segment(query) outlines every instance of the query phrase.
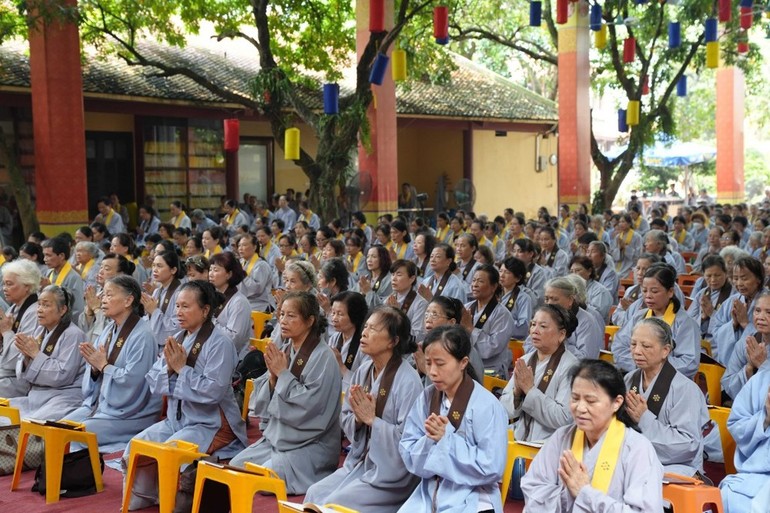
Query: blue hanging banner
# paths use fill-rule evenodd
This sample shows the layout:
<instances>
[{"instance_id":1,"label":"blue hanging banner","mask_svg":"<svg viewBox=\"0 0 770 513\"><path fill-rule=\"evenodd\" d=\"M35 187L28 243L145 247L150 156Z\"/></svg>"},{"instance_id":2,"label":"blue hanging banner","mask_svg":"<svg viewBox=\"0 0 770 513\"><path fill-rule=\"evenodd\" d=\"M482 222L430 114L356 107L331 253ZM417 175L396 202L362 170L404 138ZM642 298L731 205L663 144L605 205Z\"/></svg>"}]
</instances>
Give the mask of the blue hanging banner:
<instances>
[{"instance_id":1,"label":"blue hanging banner","mask_svg":"<svg viewBox=\"0 0 770 513\"><path fill-rule=\"evenodd\" d=\"M379 52L373 65L371 70L369 79L370 83L377 85L382 85L389 61L389 57Z\"/></svg>"},{"instance_id":2,"label":"blue hanging banner","mask_svg":"<svg viewBox=\"0 0 770 513\"><path fill-rule=\"evenodd\" d=\"M679 79L677 83L677 96L680 97L685 97L687 94L687 79L686 75L682 75Z\"/></svg>"},{"instance_id":3,"label":"blue hanging banner","mask_svg":"<svg viewBox=\"0 0 770 513\"><path fill-rule=\"evenodd\" d=\"M597 31L601 30L602 22L602 8L598 3L594 3L591 7L590 14L590 29L593 31Z\"/></svg>"},{"instance_id":4,"label":"blue hanging banner","mask_svg":"<svg viewBox=\"0 0 770 513\"><path fill-rule=\"evenodd\" d=\"M339 110L339 85L335 83L328 83L323 85L324 114L331 115L338 114Z\"/></svg>"},{"instance_id":5,"label":"blue hanging banner","mask_svg":"<svg viewBox=\"0 0 770 513\"><path fill-rule=\"evenodd\" d=\"M679 48L681 44L681 26L680 22L669 22L668 29L668 45L669 49Z\"/></svg>"},{"instance_id":6,"label":"blue hanging banner","mask_svg":"<svg viewBox=\"0 0 770 513\"><path fill-rule=\"evenodd\" d=\"M705 42L716 42L717 40L718 20L715 18L707 18L705 24Z\"/></svg>"},{"instance_id":7,"label":"blue hanging banner","mask_svg":"<svg viewBox=\"0 0 770 513\"><path fill-rule=\"evenodd\" d=\"M533 27L540 27L542 20L542 2L538 0L534 0L530 2L529 17L529 25Z\"/></svg>"},{"instance_id":8,"label":"blue hanging banner","mask_svg":"<svg viewBox=\"0 0 770 513\"><path fill-rule=\"evenodd\" d=\"M747 8L752 8L753 6L753 0L740 0L740 7Z\"/></svg>"}]
</instances>

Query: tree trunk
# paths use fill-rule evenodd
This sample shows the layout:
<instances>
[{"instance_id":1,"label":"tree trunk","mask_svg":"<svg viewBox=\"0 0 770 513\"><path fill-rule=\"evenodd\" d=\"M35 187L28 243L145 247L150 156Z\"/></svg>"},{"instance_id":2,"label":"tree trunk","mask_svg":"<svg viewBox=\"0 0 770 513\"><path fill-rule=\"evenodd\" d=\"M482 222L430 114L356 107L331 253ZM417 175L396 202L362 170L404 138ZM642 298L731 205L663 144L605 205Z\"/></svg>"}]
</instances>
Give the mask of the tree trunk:
<instances>
[{"instance_id":1,"label":"tree trunk","mask_svg":"<svg viewBox=\"0 0 770 513\"><path fill-rule=\"evenodd\" d=\"M35 231L39 231L39 225L30 194L30 190L24 179L22 171L18 161L17 154L14 143L8 140L4 131L0 127L0 157L7 168L9 173L11 189L16 201L22 225L23 233L28 234Z\"/></svg>"}]
</instances>

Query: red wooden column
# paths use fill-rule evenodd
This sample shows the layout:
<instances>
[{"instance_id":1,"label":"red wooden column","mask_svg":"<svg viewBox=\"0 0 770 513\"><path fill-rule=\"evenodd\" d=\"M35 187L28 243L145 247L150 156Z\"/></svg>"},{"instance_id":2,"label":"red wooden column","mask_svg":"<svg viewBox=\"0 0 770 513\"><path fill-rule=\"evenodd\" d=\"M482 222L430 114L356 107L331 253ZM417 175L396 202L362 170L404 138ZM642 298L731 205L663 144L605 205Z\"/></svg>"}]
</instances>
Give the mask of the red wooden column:
<instances>
[{"instance_id":1,"label":"red wooden column","mask_svg":"<svg viewBox=\"0 0 770 513\"><path fill-rule=\"evenodd\" d=\"M716 164L717 184L717 202L735 203L744 201L745 194L744 183L744 132L743 128L744 116L745 81L741 69L730 65L730 67L720 67L717 71L716 130L717 146L717 160Z\"/></svg>"},{"instance_id":2,"label":"red wooden column","mask_svg":"<svg viewBox=\"0 0 770 513\"><path fill-rule=\"evenodd\" d=\"M591 166L590 147L590 68L589 59L590 37L588 26L587 5L584 0L577 3L570 2L570 16L566 24L558 26L558 81L559 129L558 150L559 202L575 206L580 203L590 203L590 170Z\"/></svg>"},{"instance_id":3,"label":"red wooden column","mask_svg":"<svg viewBox=\"0 0 770 513\"><path fill-rule=\"evenodd\" d=\"M371 199L364 208L369 224L375 223L379 215L396 211L398 203L397 131L395 85L391 77L390 64L381 86L371 85L375 98L367 113L371 129L371 153L359 143L359 172L367 172L372 176L373 188ZM369 40L369 0L356 0L356 15L357 21L356 34L357 54L360 58ZM391 29L394 23L394 0L385 0L385 29Z\"/></svg>"},{"instance_id":4,"label":"red wooden column","mask_svg":"<svg viewBox=\"0 0 770 513\"><path fill-rule=\"evenodd\" d=\"M63 23L56 21L46 24L39 19L37 25L29 30L31 84L35 163L36 208L41 230L50 237L64 231L74 232L77 227L88 223L86 158L85 153L85 134L79 35L77 25L70 23ZM75 6L77 0L58 0L62 5ZM34 0L29 7L34 12Z\"/></svg>"}]
</instances>

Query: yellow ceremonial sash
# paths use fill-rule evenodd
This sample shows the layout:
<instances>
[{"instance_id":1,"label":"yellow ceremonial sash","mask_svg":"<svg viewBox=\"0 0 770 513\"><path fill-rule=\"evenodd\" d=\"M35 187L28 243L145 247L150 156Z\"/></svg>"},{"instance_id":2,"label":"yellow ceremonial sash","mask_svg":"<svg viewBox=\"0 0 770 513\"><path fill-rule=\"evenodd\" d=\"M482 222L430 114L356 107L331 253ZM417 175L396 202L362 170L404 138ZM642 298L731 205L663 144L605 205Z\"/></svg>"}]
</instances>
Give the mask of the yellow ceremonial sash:
<instances>
[{"instance_id":1,"label":"yellow ceremonial sash","mask_svg":"<svg viewBox=\"0 0 770 513\"><path fill-rule=\"evenodd\" d=\"M303 219L301 219L309 223L312 218L313 214L313 212L309 210L307 210L307 213L302 215Z\"/></svg>"},{"instance_id":2,"label":"yellow ceremonial sash","mask_svg":"<svg viewBox=\"0 0 770 513\"><path fill-rule=\"evenodd\" d=\"M57 277L54 283L57 286L61 287L64 280L69 273L72 269L70 262L65 262L65 263ZM49 281L51 281L55 272L53 269L49 274Z\"/></svg>"},{"instance_id":3,"label":"yellow ceremonial sash","mask_svg":"<svg viewBox=\"0 0 770 513\"><path fill-rule=\"evenodd\" d=\"M642 218L642 217L640 214L634 222L633 220L634 226L634 228L638 230L641 224Z\"/></svg>"},{"instance_id":4,"label":"yellow ceremonial sash","mask_svg":"<svg viewBox=\"0 0 770 513\"><path fill-rule=\"evenodd\" d=\"M104 223L108 228L113 217L115 213L115 212L111 207L110 212L107 216Z\"/></svg>"},{"instance_id":5,"label":"yellow ceremonial sash","mask_svg":"<svg viewBox=\"0 0 770 513\"><path fill-rule=\"evenodd\" d=\"M402 245L395 244L395 252L398 260L399 259L403 259L405 255L406 250L408 246L407 244L400 244Z\"/></svg>"},{"instance_id":6,"label":"yellow ceremonial sash","mask_svg":"<svg viewBox=\"0 0 770 513\"><path fill-rule=\"evenodd\" d=\"M591 481L591 486L607 495L620 454L625 434L625 425L620 421L613 417L606 433L604 441L600 449ZM582 462L585 440L585 433L581 430L577 428L573 441L572 448L572 452L575 458L578 462Z\"/></svg>"},{"instance_id":7,"label":"yellow ceremonial sash","mask_svg":"<svg viewBox=\"0 0 770 513\"><path fill-rule=\"evenodd\" d=\"M356 256L354 260L353 261L349 255L348 256L348 261L351 262L352 260L352 272L357 272L362 255L361 251Z\"/></svg>"},{"instance_id":8,"label":"yellow ceremonial sash","mask_svg":"<svg viewBox=\"0 0 770 513\"><path fill-rule=\"evenodd\" d=\"M174 219L174 226L175 228L179 228L182 220L185 216L186 215L184 211L181 211L179 215L177 215Z\"/></svg>"},{"instance_id":9,"label":"yellow ceremonial sash","mask_svg":"<svg viewBox=\"0 0 770 513\"><path fill-rule=\"evenodd\" d=\"M603 241L604 229L600 229L599 233L598 231L597 234L597 238L599 241Z\"/></svg>"},{"instance_id":10,"label":"yellow ceremonial sash","mask_svg":"<svg viewBox=\"0 0 770 513\"><path fill-rule=\"evenodd\" d=\"M487 245L488 241L488 239L484 236L482 236L480 240L478 242L479 246L483 245Z\"/></svg>"},{"instance_id":11,"label":"yellow ceremonial sash","mask_svg":"<svg viewBox=\"0 0 770 513\"><path fill-rule=\"evenodd\" d=\"M682 230L679 235L677 235L676 239L679 244L683 244L684 240L686 236L686 231L684 230Z\"/></svg>"},{"instance_id":12,"label":"yellow ceremonial sash","mask_svg":"<svg viewBox=\"0 0 770 513\"><path fill-rule=\"evenodd\" d=\"M447 235L449 230L449 226L448 225L438 231L437 233L437 237L438 241L443 242Z\"/></svg>"},{"instance_id":13,"label":"yellow ceremonial sash","mask_svg":"<svg viewBox=\"0 0 770 513\"><path fill-rule=\"evenodd\" d=\"M229 225L233 224L234 221L240 211L240 210L236 208L233 211L230 215L229 214L226 221Z\"/></svg>"},{"instance_id":14,"label":"yellow ceremonial sash","mask_svg":"<svg viewBox=\"0 0 770 513\"><path fill-rule=\"evenodd\" d=\"M672 326L675 320L676 314L674 311L674 304L672 300L668 306L663 316L663 320L670 326ZM653 310L649 309L645 317L646 318L651 318L654 314Z\"/></svg>"},{"instance_id":15,"label":"yellow ceremonial sash","mask_svg":"<svg viewBox=\"0 0 770 513\"><path fill-rule=\"evenodd\" d=\"M254 254L251 258L246 265L246 275L250 275L259 258L259 255L255 254Z\"/></svg>"},{"instance_id":16,"label":"yellow ceremonial sash","mask_svg":"<svg viewBox=\"0 0 770 513\"><path fill-rule=\"evenodd\" d=\"M342 233L338 233L336 237L337 240L343 240L343 236Z\"/></svg>"},{"instance_id":17,"label":"yellow ceremonial sash","mask_svg":"<svg viewBox=\"0 0 770 513\"><path fill-rule=\"evenodd\" d=\"M273 243L272 240L265 246L264 246L260 252L260 255L266 260L268 256Z\"/></svg>"},{"instance_id":18,"label":"yellow ceremonial sash","mask_svg":"<svg viewBox=\"0 0 770 513\"><path fill-rule=\"evenodd\" d=\"M81 277L82 277L85 281L90 270L93 266L95 262L95 258L93 258L87 262L83 267L80 272Z\"/></svg>"},{"instance_id":19,"label":"yellow ceremonial sash","mask_svg":"<svg viewBox=\"0 0 770 513\"><path fill-rule=\"evenodd\" d=\"M625 236L623 236L624 240L625 245L631 244L630 243L635 232L633 229L629 229L628 231L627 229Z\"/></svg>"},{"instance_id":20,"label":"yellow ceremonial sash","mask_svg":"<svg viewBox=\"0 0 770 513\"><path fill-rule=\"evenodd\" d=\"M567 216L569 217L562 218L560 225L562 228L566 229L568 228L571 217Z\"/></svg>"},{"instance_id":21,"label":"yellow ceremonial sash","mask_svg":"<svg viewBox=\"0 0 770 513\"><path fill-rule=\"evenodd\" d=\"M207 249L204 254L204 255L208 260L213 255L217 254L222 253L222 249L221 246L217 245L214 250L212 254L211 251Z\"/></svg>"},{"instance_id":22,"label":"yellow ceremonial sash","mask_svg":"<svg viewBox=\"0 0 770 513\"><path fill-rule=\"evenodd\" d=\"M499 241L499 238L496 234L492 241L492 245L493 247L496 246Z\"/></svg>"},{"instance_id":23,"label":"yellow ceremonial sash","mask_svg":"<svg viewBox=\"0 0 770 513\"><path fill-rule=\"evenodd\" d=\"M6 257L5 259L4 255L0 254L0 266L2 266L5 262L6 264Z\"/></svg>"}]
</instances>

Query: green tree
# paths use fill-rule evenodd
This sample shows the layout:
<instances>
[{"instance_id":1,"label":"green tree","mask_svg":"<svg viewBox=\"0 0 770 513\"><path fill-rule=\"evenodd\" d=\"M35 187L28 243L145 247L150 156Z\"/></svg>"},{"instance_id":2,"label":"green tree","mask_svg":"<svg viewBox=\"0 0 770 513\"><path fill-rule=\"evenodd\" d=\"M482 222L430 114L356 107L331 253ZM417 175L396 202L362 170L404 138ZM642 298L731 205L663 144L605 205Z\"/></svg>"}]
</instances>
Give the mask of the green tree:
<instances>
[{"instance_id":1,"label":"green tree","mask_svg":"<svg viewBox=\"0 0 770 513\"><path fill-rule=\"evenodd\" d=\"M594 211L611 205L621 185L644 146L649 146L657 134L674 134L677 128L673 114L676 85L682 75L702 72L705 67L705 45L704 24L707 17L716 16L716 3L710 0L683 0L675 5L665 2L648 2L640 5L624 0L608 0L602 3L602 18L608 29L607 48L603 51L591 51L592 72L591 84L597 94L612 90L624 97L642 101L639 124L630 131L627 149L613 158L603 154L592 131L591 138L592 161L600 173L600 187L594 197ZM555 75L553 67L557 64L558 29L551 11L556 2L544 0L542 4L542 28L529 28L522 16L527 16L529 3L522 0L504 0L506 16L499 16L503 9L488 8L493 0L454 0L454 10L465 15L453 17L451 36L460 42L453 48L463 52L463 42L481 40L496 43L498 48L489 52L488 60L500 60L500 48L507 50L509 58L538 61L543 66L551 66L551 76ZM746 72L750 83L755 79L752 73L761 61L761 54L753 43L746 58L737 58L736 41L741 36L737 11L730 23L720 24L721 57L725 65L737 65ZM681 45L673 50L668 48L668 22L678 20L682 26ZM636 60L624 65L622 51L625 37L635 37ZM642 95L642 79L649 76L650 95ZM473 45L473 51L485 51L485 46ZM538 82L526 84L537 91ZM761 20L761 12L755 12L756 21ZM524 64L525 69L533 64Z\"/></svg>"}]
</instances>

